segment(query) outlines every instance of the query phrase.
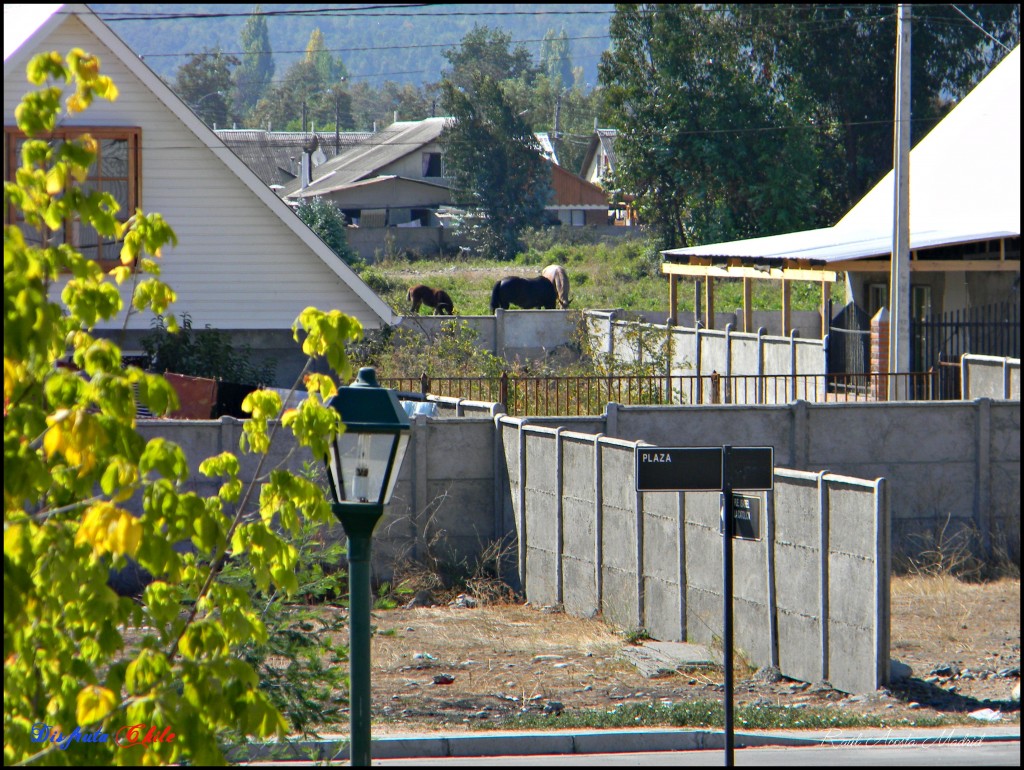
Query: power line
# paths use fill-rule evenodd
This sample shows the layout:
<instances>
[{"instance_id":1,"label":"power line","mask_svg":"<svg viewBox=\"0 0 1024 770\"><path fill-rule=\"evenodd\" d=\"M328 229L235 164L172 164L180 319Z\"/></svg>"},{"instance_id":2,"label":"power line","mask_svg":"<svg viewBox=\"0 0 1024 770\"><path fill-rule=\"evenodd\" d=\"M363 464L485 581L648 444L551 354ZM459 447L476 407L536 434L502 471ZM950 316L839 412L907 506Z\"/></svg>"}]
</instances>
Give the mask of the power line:
<instances>
[{"instance_id":1,"label":"power line","mask_svg":"<svg viewBox=\"0 0 1024 770\"><path fill-rule=\"evenodd\" d=\"M458 47L462 44L462 40L450 43L439 43L357 47L345 48L328 48L318 49L317 52L339 53L377 51L389 51L431 48ZM268 54L286 54L307 53L307 48L297 49L246 51L215 51L193 52L140 54L140 58L196 56L206 53L220 53L224 55ZM593 35L568 38L569 42L583 40L610 40L608 35ZM508 41L512 44L519 45L527 43L545 42L545 38L535 38L522 40Z\"/></svg>"},{"instance_id":2,"label":"power line","mask_svg":"<svg viewBox=\"0 0 1024 770\"><path fill-rule=\"evenodd\" d=\"M999 40L978 24L959 8L954 4L949 5L964 17L969 22L991 40L1003 48L1008 54L1012 50Z\"/></svg>"},{"instance_id":3,"label":"power line","mask_svg":"<svg viewBox=\"0 0 1024 770\"><path fill-rule=\"evenodd\" d=\"M390 10L395 11L436 6L445 4L424 3L418 4L368 6L364 5L345 8L330 7L309 9L300 9L290 8L278 10L235 12L193 13L171 13L149 12L137 13L123 12L119 15L109 14L100 16L105 21L150 21L245 17L256 16L260 17L317 16L334 17L338 16L377 17L395 17L398 13L382 13L370 11ZM431 17L436 18L470 16L500 17L505 16L554 16L609 15L614 12L610 10L590 10L573 8L572 10L446 11L442 12L401 14L410 17Z\"/></svg>"}]
</instances>

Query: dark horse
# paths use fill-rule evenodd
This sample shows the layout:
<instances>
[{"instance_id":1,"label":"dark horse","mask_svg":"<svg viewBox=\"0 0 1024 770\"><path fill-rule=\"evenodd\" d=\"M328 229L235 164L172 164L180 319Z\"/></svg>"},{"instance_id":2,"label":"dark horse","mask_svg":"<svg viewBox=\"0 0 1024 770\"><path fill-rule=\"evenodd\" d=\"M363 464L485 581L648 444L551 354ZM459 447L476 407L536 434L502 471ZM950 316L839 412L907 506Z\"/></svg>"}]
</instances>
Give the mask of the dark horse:
<instances>
[{"instance_id":1,"label":"dark horse","mask_svg":"<svg viewBox=\"0 0 1024 770\"><path fill-rule=\"evenodd\" d=\"M532 309L537 308L554 309L557 301L557 295L554 285L546 278L542 276L533 278L507 277L496 282L492 290L490 306L492 313L499 307L505 310L509 309L510 304L514 304L523 309Z\"/></svg>"},{"instance_id":2,"label":"dark horse","mask_svg":"<svg viewBox=\"0 0 1024 770\"><path fill-rule=\"evenodd\" d=\"M418 313L421 304L434 309L434 315L452 315L454 310L453 301L444 290L436 289L423 285L416 285L409 289L407 295L408 300L412 302L411 313Z\"/></svg>"}]
</instances>

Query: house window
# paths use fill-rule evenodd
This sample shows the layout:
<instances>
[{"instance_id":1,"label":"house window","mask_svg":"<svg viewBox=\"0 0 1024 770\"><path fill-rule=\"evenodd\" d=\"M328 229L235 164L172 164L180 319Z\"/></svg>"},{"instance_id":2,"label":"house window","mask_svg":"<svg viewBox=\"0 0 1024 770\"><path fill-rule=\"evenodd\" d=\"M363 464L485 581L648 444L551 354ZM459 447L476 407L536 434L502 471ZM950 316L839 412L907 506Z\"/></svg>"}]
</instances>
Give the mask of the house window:
<instances>
[{"instance_id":1,"label":"house window","mask_svg":"<svg viewBox=\"0 0 1024 770\"><path fill-rule=\"evenodd\" d=\"M927 319L932 315L932 302L931 287L924 285L911 286L912 296L912 313L911 318L918 321Z\"/></svg>"},{"instance_id":2,"label":"house window","mask_svg":"<svg viewBox=\"0 0 1024 770\"><path fill-rule=\"evenodd\" d=\"M87 133L97 141L97 155L88 171L88 177L82 188L86 191L97 190L111 194L120 206L115 216L124 224L132 216L139 205L141 196L140 143L141 132L140 128L76 127L58 129L52 132L51 139L59 141L70 140ZM99 235L94 228L80 221L77 216L68 219L61 228L52 231L47 228L44 232L22 228L27 242L39 245L69 243L89 259L94 259L106 270L120 264L121 243L110 237ZM17 128L5 127L6 171L8 180L13 181L16 171L21 165L21 149L26 137ZM22 219L13 209L9 209L4 220L8 223L21 224Z\"/></svg>"},{"instance_id":3,"label":"house window","mask_svg":"<svg viewBox=\"0 0 1024 770\"><path fill-rule=\"evenodd\" d=\"M869 317L873 318L880 308L889 306L889 295L888 284L884 283L870 283L868 286L868 300L867 304Z\"/></svg>"},{"instance_id":4,"label":"house window","mask_svg":"<svg viewBox=\"0 0 1024 770\"><path fill-rule=\"evenodd\" d=\"M442 159L442 154L439 152L424 152L422 155L422 177L439 177L443 176Z\"/></svg>"}]
</instances>

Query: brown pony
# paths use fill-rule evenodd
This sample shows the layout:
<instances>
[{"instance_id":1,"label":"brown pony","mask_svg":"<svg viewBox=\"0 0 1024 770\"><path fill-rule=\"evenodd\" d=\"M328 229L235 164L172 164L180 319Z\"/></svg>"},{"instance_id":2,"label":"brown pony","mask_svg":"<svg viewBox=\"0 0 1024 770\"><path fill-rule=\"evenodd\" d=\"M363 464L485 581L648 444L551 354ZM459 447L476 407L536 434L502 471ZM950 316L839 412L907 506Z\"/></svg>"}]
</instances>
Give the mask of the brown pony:
<instances>
[{"instance_id":1,"label":"brown pony","mask_svg":"<svg viewBox=\"0 0 1024 770\"><path fill-rule=\"evenodd\" d=\"M556 290L558 306L562 309L567 309L570 303L569 290L569 281L566 271L560 265L552 264L542 270L542 275L552 283Z\"/></svg>"},{"instance_id":2,"label":"brown pony","mask_svg":"<svg viewBox=\"0 0 1024 770\"><path fill-rule=\"evenodd\" d=\"M407 295L408 300L412 302L411 313L418 313L421 304L434 309L434 315L453 315L454 309L453 301L445 291L440 289L434 289L425 285L416 285L409 289Z\"/></svg>"}]
</instances>

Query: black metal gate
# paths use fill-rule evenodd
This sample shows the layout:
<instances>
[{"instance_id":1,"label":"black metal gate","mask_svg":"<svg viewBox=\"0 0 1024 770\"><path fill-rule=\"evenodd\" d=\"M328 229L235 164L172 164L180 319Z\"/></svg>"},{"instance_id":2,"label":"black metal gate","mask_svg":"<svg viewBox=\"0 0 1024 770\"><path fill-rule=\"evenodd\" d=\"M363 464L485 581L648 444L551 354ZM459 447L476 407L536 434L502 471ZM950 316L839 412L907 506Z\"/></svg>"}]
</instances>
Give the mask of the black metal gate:
<instances>
[{"instance_id":1,"label":"black metal gate","mask_svg":"<svg viewBox=\"0 0 1024 770\"><path fill-rule=\"evenodd\" d=\"M834 382L841 382L856 388L867 388L870 370L870 319L867 313L852 302L830 319L827 356L829 375L846 375L835 378Z\"/></svg>"},{"instance_id":2,"label":"black metal gate","mask_svg":"<svg viewBox=\"0 0 1024 770\"><path fill-rule=\"evenodd\" d=\"M1020 358L1020 322L1019 303L1007 302L958 310L911 320L911 358L913 371L928 371L942 363L958 362L963 353Z\"/></svg>"}]
</instances>

